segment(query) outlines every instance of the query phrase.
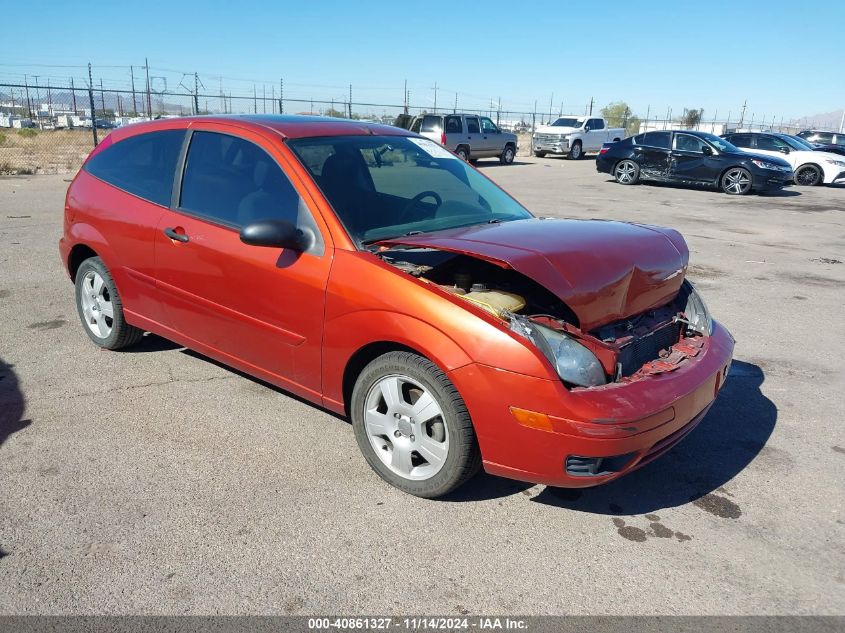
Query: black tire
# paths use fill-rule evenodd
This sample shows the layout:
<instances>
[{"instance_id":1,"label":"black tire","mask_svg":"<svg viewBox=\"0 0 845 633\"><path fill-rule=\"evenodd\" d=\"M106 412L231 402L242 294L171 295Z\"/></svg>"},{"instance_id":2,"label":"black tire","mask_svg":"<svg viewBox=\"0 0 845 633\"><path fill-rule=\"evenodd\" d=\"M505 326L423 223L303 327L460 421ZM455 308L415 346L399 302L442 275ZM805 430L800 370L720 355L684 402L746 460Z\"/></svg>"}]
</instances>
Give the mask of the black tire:
<instances>
[{"instance_id":1,"label":"black tire","mask_svg":"<svg viewBox=\"0 0 845 633\"><path fill-rule=\"evenodd\" d=\"M500 156L500 163L504 165L511 165L514 161L516 153L515 149L513 145L507 144Z\"/></svg>"},{"instance_id":2,"label":"black tire","mask_svg":"<svg viewBox=\"0 0 845 633\"><path fill-rule=\"evenodd\" d=\"M751 174L747 169L740 167L732 167L725 171L719 181L720 189L725 193L729 195L746 195L752 192L753 178Z\"/></svg>"},{"instance_id":3,"label":"black tire","mask_svg":"<svg viewBox=\"0 0 845 633\"><path fill-rule=\"evenodd\" d=\"M796 170L794 177L794 181L796 185L805 186L815 186L820 184L823 180L823 175L821 169L815 165L803 165Z\"/></svg>"},{"instance_id":4,"label":"black tire","mask_svg":"<svg viewBox=\"0 0 845 633\"><path fill-rule=\"evenodd\" d=\"M580 160L583 156L582 145L581 141L575 141L570 149L568 154L568 158L572 160Z\"/></svg>"},{"instance_id":5,"label":"black tire","mask_svg":"<svg viewBox=\"0 0 845 633\"><path fill-rule=\"evenodd\" d=\"M144 331L126 323L122 303L114 281L107 268L99 257L92 257L83 261L76 272L75 283L75 295L77 311L85 331L89 337L97 346L111 350L115 350L131 346L139 342L144 335ZM104 318L110 329L107 335L103 336L97 335L87 321L83 306L83 295L86 291L85 285L90 276L98 275L103 281L103 294L110 303L113 316Z\"/></svg>"},{"instance_id":6,"label":"black tire","mask_svg":"<svg viewBox=\"0 0 845 633\"><path fill-rule=\"evenodd\" d=\"M544 158L547 154L547 152L543 151L534 151L534 153L535 157L542 158Z\"/></svg>"},{"instance_id":7,"label":"black tire","mask_svg":"<svg viewBox=\"0 0 845 633\"><path fill-rule=\"evenodd\" d=\"M469 150L466 146L462 145L456 148L455 152L457 156L466 162L470 162L470 157Z\"/></svg>"},{"instance_id":8,"label":"black tire","mask_svg":"<svg viewBox=\"0 0 845 633\"><path fill-rule=\"evenodd\" d=\"M614 166L613 175L617 183L624 185L631 185L639 183L640 169L637 163L631 160L626 159L621 161L620 161Z\"/></svg>"},{"instance_id":9,"label":"black tire","mask_svg":"<svg viewBox=\"0 0 845 633\"><path fill-rule=\"evenodd\" d=\"M471 419L463 399L446 375L433 362L412 352L395 351L380 356L366 366L356 380L351 399L350 416L357 443L368 464L383 480L402 491L419 497L433 498L445 495L470 479L480 468L481 456ZM395 376L406 376L424 387L440 407L448 438L448 452L440 470L427 479L415 480L404 477L392 471L376 453L365 425L366 401L372 389L381 380Z\"/></svg>"}]
</instances>

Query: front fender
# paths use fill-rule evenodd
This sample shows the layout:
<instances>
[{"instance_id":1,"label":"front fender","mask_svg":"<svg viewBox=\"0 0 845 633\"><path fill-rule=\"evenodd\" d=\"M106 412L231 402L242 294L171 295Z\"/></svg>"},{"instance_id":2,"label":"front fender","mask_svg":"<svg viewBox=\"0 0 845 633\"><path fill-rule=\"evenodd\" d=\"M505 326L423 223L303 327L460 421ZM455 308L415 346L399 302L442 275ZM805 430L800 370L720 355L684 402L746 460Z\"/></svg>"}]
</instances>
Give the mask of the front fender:
<instances>
[{"instance_id":1,"label":"front fender","mask_svg":"<svg viewBox=\"0 0 845 633\"><path fill-rule=\"evenodd\" d=\"M471 357L457 342L443 332L418 318L406 314L384 310L361 310L345 314L326 322L323 343L323 390L326 406L336 409L343 407L343 378L346 367L354 355L363 348L374 343L392 343L415 350L439 366L445 373L471 363Z\"/></svg>"}]
</instances>

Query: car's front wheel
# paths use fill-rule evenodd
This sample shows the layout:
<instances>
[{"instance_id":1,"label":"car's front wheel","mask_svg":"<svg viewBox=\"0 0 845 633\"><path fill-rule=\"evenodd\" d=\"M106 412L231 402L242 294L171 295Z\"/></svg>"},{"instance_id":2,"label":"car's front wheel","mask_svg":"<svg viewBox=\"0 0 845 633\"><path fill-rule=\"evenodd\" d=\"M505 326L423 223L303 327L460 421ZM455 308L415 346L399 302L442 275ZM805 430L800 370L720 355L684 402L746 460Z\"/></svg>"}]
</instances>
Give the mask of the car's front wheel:
<instances>
[{"instance_id":1,"label":"car's front wheel","mask_svg":"<svg viewBox=\"0 0 845 633\"><path fill-rule=\"evenodd\" d=\"M515 156L515 151L513 146L507 145L504 150L500 156L500 160L501 164L508 165L512 164L514 160Z\"/></svg>"},{"instance_id":2,"label":"car's front wheel","mask_svg":"<svg viewBox=\"0 0 845 633\"><path fill-rule=\"evenodd\" d=\"M76 272L75 283L75 291L78 313L87 334L96 345L107 349L114 350L130 346L138 342L143 336L144 332L126 322L123 310L122 302L113 279L106 266L98 256L84 260Z\"/></svg>"},{"instance_id":3,"label":"car's front wheel","mask_svg":"<svg viewBox=\"0 0 845 633\"><path fill-rule=\"evenodd\" d=\"M582 145L580 141L575 141L569 151L568 157L572 160L578 160L583 157L583 152Z\"/></svg>"},{"instance_id":4,"label":"car's front wheel","mask_svg":"<svg viewBox=\"0 0 845 633\"><path fill-rule=\"evenodd\" d=\"M475 474L480 466L480 453L471 420L463 399L444 373L428 359L409 352L395 351L379 357L366 366L357 379L352 395L350 411L353 428L359 447L368 463L382 479L401 490L417 496L429 498L441 496L453 490Z\"/></svg>"},{"instance_id":5,"label":"car's front wheel","mask_svg":"<svg viewBox=\"0 0 845 633\"><path fill-rule=\"evenodd\" d=\"M614 167L614 177L617 182L624 185L630 185L638 183L640 170L638 164L631 160L622 160Z\"/></svg>"},{"instance_id":6,"label":"car's front wheel","mask_svg":"<svg viewBox=\"0 0 845 633\"><path fill-rule=\"evenodd\" d=\"M818 166L812 165L806 165L799 168L795 173L794 179L796 184L803 186L814 186L819 184L822 180L822 173Z\"/></svg>"},{"instance_id":7,"label":"car's front wheel","mask_svg":"<svg viewBox=\"0 0 845 633\"><path fill-rule=\"evenodd\" d=\"M725 172L720 181L720 187L724 193L731 195L744 195L750 193L752 186L752 174L747 170L740 167L734 167Z\"/></svg>"}]
</instances>

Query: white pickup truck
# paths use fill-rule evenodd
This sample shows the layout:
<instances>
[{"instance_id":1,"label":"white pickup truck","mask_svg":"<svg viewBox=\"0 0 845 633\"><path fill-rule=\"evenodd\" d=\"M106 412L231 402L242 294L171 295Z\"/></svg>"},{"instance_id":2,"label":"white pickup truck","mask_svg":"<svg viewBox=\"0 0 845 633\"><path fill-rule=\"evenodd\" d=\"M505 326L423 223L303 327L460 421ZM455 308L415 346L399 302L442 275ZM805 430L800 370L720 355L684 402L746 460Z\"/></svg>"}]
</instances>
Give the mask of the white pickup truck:
<instances>
[{"instance_id":1,"label":"white pickup truck","mask_svg":"<svg viewBox=\"0 0 845 633\"><path fill-rule=\"evenodd\" d=\"M536 157L543 157L549 154L565 154L571 159L579 159L587 152L598 152L604 143L612 142L620 140L625 136L624 128L608 128L605 119L597 117L568 115L559 118L549 125L538 128L533 135L533 151Z\"/></svg>"}]
</instances>

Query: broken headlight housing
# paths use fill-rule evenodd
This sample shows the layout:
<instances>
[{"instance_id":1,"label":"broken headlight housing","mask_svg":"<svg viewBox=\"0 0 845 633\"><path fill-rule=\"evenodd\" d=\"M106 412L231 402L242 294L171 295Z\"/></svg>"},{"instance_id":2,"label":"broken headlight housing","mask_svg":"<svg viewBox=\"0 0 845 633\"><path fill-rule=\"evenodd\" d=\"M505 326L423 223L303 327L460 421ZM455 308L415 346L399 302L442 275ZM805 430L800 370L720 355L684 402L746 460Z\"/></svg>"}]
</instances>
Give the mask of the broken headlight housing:
<instances>
[{"instance_id":1,"label":"broken headlight housing","mask_svg":"<svg viewBox=\"0 0 845 633\"><path fill-rule=\"evenodd\" d=\"M711 336L713 329L713 321L709 311L703 299L694 286L689 280L684 280L679 296L679 304L684 306L683 311L686 317L688 327L705 336Z\"/></svg>"},{"instance_id":2,"label":"broken headlight housing","mask_svg":"<svg viewBox=\"0 0 845 633\"><path fill-rule=\"evenodd\" d=\"M602 365L591 351L563 332L540 325L526 318L511 313L510 318L510 326L512 330L530 340L544 355L555 368L560 378L566 383L578 386L587 387L606 384L607 378Z\"/></svg>"}]
</instances>

